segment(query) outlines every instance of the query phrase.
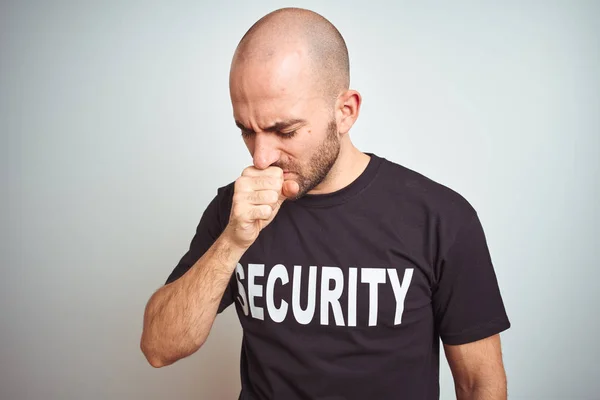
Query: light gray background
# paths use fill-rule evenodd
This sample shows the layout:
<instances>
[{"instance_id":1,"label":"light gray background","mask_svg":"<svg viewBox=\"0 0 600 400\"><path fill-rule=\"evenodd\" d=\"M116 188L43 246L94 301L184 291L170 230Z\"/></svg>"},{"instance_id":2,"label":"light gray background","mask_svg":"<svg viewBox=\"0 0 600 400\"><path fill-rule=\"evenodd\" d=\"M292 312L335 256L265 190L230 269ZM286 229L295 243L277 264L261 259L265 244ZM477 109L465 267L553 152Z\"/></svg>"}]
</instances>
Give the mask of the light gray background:
<instances>
[{"instance_id":1,"label":"light gray background","mask_svg":"<svg viewBox=\"0 0 600 400\"><path fill-rule=\"evenodd\" d=\"M39 0L0 3L0 118L2 171L0 317L0 399L235 399L239 390L238 361L241 333L233 307L219 317L204 350L167 368L155 370L145 362L139 344L144 305L187 248L201 214L218 187L232 181L251 160L233 123L227 84L229 63L237 41L255 20L275 8L291 5L311 8L327 16L344 34L351 54L352 86L364 95L363 111L351 134L358 147L410 167L460 192L476 207L482 219L513 328L502 336L511 399L600 399L598 284L600 175L600 1L446 2L361 1L234 2L172 1L53 2ZM454 398L452 381L446 364L441 365L442 399Z\"/></svg>"}]
</instances>

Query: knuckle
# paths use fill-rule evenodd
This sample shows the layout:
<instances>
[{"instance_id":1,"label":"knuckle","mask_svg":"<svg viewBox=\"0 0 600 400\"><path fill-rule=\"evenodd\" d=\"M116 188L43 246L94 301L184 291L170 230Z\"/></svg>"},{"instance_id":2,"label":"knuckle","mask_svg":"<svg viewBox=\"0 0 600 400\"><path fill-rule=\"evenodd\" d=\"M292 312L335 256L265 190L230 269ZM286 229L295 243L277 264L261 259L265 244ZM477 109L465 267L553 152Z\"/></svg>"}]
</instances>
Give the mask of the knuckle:
<instances>
[{"instance_id":1,"label":"knuckle","mask_svg":"<svg viewBox=\"0 0 600 400\"><path fill-rule=\"evenodd\" d=\"M243 192L238 192L233 195L232 202L232 206L238 208L238 209L244 204L247 202L247 195Z\"/></svg>"},{"instance_id":2,"label":"knuckle","mask_svg":"<svg viewBox=\"0 0 600 400\"><path fill-rule=\"evenodd\" d=\"M255 191L251 197L255 204L260 204L264 203L265 199L265 196L263 192L261 191Z\"/></svg>"},{"instance_id":3,"label":"knuckle","mask_svg":"<svg viewBox=\"0 0 600 400\"><path fill-rule=\"evenodd\" d=\"M278 201L279 197L279 195L276 191L272 190L271 190L266 193L265 197L267 197L266 200L266 202L270 203L274 203Z\"/></svg>"},{"instance_id":4,"label":"knuckle","mask_svg":"<svg viewBox=\"0 0 600 400\"><path fill-rule=\"evenodd\" d=\"M236 179L234 189L234 193L247 190L248 184L248 177L244 176L243 176Z\"/></svg>"},{"instance_id":5,"label":"knuckle","mask_svg":"<svg viewBox=\"0 0 600 400\"><path fill-rule=\"evenodd\" d=\"M253 208L252 213L252 218L255 219L260 219L264 218L264 211L262 207L263 206L257 206Z\"/></svg>"},{"instance_id":6,"label":"knuckle","mask_svg":"<svg viewBox=\"0 0 600 400\"><path fill-rule=\"evenodd\" d=\"M270 217L272 210L272 209L270 206L266 205L262 205L261 208L261 215L265 218L266 218Z\"/></svg>"},{"instance_id":7,"label":"knuckle","mask_svg":"<svg viewBox=\"0 0 600 400\"><path fill-rule=\"evenodd\" d=\"M255 178L255 182L257 186L257 187L264 188L268 186L269 181L267 177L261 176Z\"/></svg>"},{"instance_id":8,"label":"knuckle","mask_svg":"<svg viewBox=\"0 0 600 400\"><path fill-rule=\"evenodd\" d=\"M258 201L261 203L265 203L269 202L269 192L267 191L262 191L258 193Z\"/></svg>"},{"instance_id":9,"label":"knuckle","mask_svg":"<svg viewBox=\"0 0 600 400\"><path fill-rule=\"evenodd\" d=\"M255 207L251 210L250 215L251 219L255 220L261 218L261 210L259 206Z\"/></svg>"},{"instance_id":10,"label":"knuckle","mask_svg":"<svg viewBox=\"0 0 600 400\"><path fill-rule=\"evenodd\" d=\"M283 171L281 168L272 166L274 167L272 167L269 168L270 175L277 178L279 177L283 177Z\"/></svg>"},{"instance_id":11,"label":"knuckle","mask_svg":"<svg viewBox=\"0 0 600 400\"><path fill-rule=\"evenodd\" d=\"M267 189L274 189L280 187L283 183L283 177L278 177L266 175L254 177L254 183L258 188Z\"/></svg>"},{"instance_id":12,"label":"knuckle","mask_svg":"<svg viewBox=\"0 0 600 400\"><path fill-rule=\"evenodd\" d=\"M232 207L232 215L237 218L239 218L243 213L243 208L236 204L235 203Z\"/></svg>"},{"instance_id":13,"label":"knuckle","mask_svg":"<svg viewBox=\"0 0 600 400\"><path fill-rule=\"evenodd\" d=\"M284 178L284 176L282 170L281 171L280 169L281 173L274 176L272 178L274 182L283 182Z\"/></svg>"},{"instance_id":14,"label":"knuckle","mask_svg":"<svg viewBox=\"0 0 600 400\"><path fill-rule=\"evenodd\" d=\"M264 197L261 191L254 191L248 198L256 204L259 204L263 202L264 201Z\"/></svg>"},{"instance_id":15,"label":"knuckle","mask_svg":"<svg viewBox=\"0 0 600 400\"><path fill-rule=\"evenodd\" d=\"M248 166L250 167L246 167L242 172L241 176L251 176L252 173L254 169L252 166Z\"/></svg>"},{"instance_id":16,"label":"knuckle","mask_svg":"<svg viewBox=\"0 0 600 400\"><path fill-rule=\"evenodd\" d=\"M283 177L270 177L268 178L267 187L270 188L274 190L280 187L283 183Z\"/></svg>"},{"instance_id":17,"label":"knuckle","mask_svg":"<svg viewBox=\"0 0 600 400\"><path fill-rule=\"evenodd\" d=\"M235 180L234 187L234 194L241 188L239 187L243 185L243 177L239 177Z\"/></svg>"}]
</instances>

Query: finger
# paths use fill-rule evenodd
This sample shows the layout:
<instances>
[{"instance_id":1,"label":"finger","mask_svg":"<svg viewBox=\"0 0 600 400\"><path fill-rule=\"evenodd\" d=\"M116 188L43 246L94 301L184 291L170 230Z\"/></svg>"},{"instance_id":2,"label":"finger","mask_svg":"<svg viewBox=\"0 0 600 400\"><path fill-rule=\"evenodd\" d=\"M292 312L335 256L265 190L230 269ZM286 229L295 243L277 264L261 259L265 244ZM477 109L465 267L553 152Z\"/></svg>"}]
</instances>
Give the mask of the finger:
<instances>
[{"instance_id":1,"label":"finger","mask_svg":"<svg viewBox=\"0 0 600 400\"><path fill-rule=\"evenodd\" d=\"M249 179L249 189L253 191L271 190L275 190L279 193L281 190L283 183L283 177L263 176L257 176Z\"/></svg>"},{"instance_id":2,"label":"finger","mask_svg":"<svg viewBox=\"0 0 600 400\"><path fill-rule=\"evenodd\" d=\"M254 177L263 176L268 176L279 177L283 178L283 171L280 167L271 166L263 170L260 170L252 166L245 168L241 175L244 176Z\"/></svg>"},{"instance_id":3,"label":"finger","mask_svg":"<svg viewBox=\"0 0 600 400\"><path fill-rule=\"evenodd\" d=\"M294 198L298 194L300 189L299 185L296 181L292 180L285 180L282 187L281 193L279 196L278 204L280 205L286 200L290 198Z\"/></svg>"},{"instance_id":4,"label":"finger","mask_svg":"<svg viewBox=\"0 0 600 400\"><path fill-rule=\"evenodd\" d=\"M268 220L271 216L273 212L272 206L268 205L256 205L251 208L249 212L249 217L253 220Z\"/></svg>"},{"instance_id":5,"label":"finger","mask_svg":"<svg viewBox=\"0 0 600 400\"><path fill-rule=\"evenodd\" d=\"M255 205L263 205L261 204L274 205L278 201L279 197L279 191L273 190L260 190L254 191L249 193L247 197L248 203Z\"/></svg>"},{"instance_id":6,"label":"finger","mask_svg":"<svg viewBox=\"0 0 600 400\"><path fill-rule=\"evenodd\" d=\"M234 193L246 193L263 190L274 190L280 193L283 183L283 178L276 178L268 176L251 177L245 176L241 176L236 180L234 188Z\"/></svg>"}]
</instances>

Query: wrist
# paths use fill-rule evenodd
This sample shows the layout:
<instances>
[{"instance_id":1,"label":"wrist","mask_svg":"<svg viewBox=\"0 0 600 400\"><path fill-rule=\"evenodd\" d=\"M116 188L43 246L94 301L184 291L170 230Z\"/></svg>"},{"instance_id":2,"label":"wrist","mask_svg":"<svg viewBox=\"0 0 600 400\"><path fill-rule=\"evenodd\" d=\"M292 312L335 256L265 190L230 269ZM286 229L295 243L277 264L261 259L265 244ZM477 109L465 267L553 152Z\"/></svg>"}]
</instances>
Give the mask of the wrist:
<instances>
[{"instance_id":1,"label":"wrist","mask_svg":"<svg viewBox=\"0 0 600 400\"><path fill-rule=\"evenodd\" d=\"M234 269L240 259L249 247L238 244L231 236L227 227L215 242L215 250L217 258L221 265Z\"/></svg>"}]
</instances>

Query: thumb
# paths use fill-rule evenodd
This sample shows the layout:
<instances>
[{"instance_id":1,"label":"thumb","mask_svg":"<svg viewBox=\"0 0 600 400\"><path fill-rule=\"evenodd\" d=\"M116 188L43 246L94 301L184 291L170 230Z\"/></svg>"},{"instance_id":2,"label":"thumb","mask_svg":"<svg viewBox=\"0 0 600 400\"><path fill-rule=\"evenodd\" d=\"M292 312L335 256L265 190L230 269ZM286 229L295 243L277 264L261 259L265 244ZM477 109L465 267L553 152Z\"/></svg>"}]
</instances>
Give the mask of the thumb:
<instances>
[{"instance_id":1,"label":"thumb","mask_svg":"<svg viewBox=\"0 0 600 400\"><path fill-rule=\"evenodd\" d=\"M300 188L297 182L292 180L286 180L283 184L281 194L278 203L280 206L286 199L295 197L298 193Z\"/></svg>"}]
</instances>

